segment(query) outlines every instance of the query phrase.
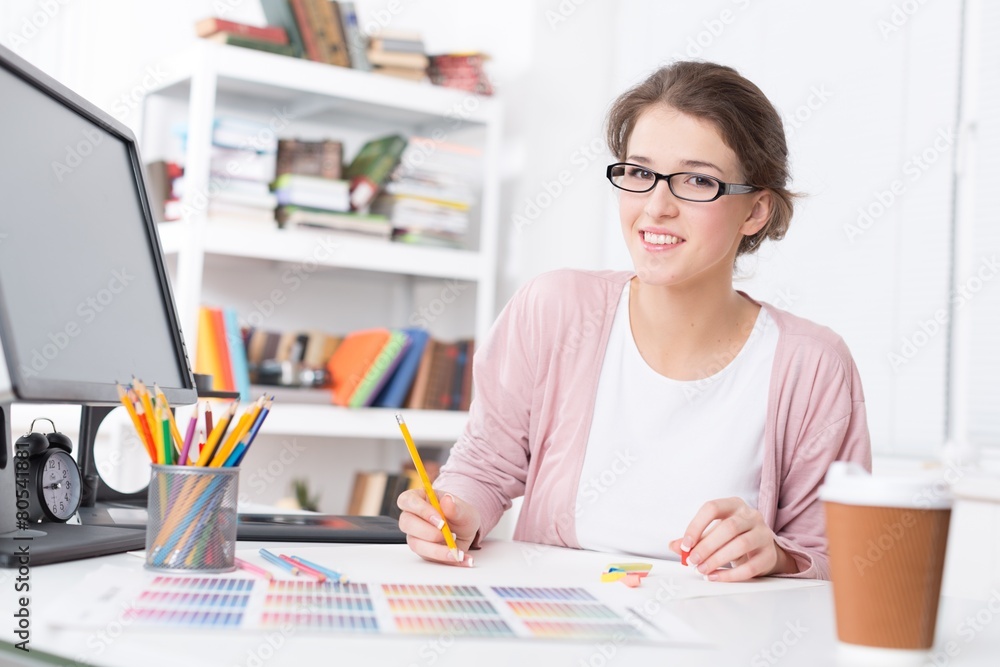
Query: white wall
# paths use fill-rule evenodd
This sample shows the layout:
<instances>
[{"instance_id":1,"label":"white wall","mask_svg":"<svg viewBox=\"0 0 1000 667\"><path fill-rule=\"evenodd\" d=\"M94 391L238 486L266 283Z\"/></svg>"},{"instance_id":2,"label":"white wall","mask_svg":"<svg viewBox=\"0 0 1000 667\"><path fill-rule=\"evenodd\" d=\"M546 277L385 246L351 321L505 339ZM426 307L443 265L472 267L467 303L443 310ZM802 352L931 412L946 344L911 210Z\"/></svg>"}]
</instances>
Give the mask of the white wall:
<instances>
[{"instance_id":1,"label":"white wall","mask_svg":"<svg viewBox=\"0 0 1000 667\"><path fill-rule=\"evenodd\" d=\"M894 369L887 355L902 352L903 340L923 342L921 327L947 302L952 144L934 149L935 138L955 125L959 35L959 4L848 0L837 4L711 0L699 4L650 0L606 2L571 0L357 0L361 25L421 30L430 52L479 49L493 54L490 70L505 106L499 307L521 283L540 272L559 267L628 267L610 188L604 179L603 115L614 96L661 64L682 56L730 63L756 82L787 117L795 188L808 195L800 203L788 237L745 266L743 290L834 328L847 340L858 362L867 394L871 430L878 453L934 454L944 435L946 334L934 332L907 362ZM227 5L232 19L259 23L264 17L255 0L179 0L171 2L8 0L0 5L0 41L126 122L135 122L133 95L141 92L143 79L165 57L195 40L191 24ZM879 197L896 180L905 189L863 230L858 208L878 211ZM938 158L926 171L915 169L912 157L926 151ZM378 465L382 455L375 451L363 454L357 465ZM323 451L335 467L341 451ZM900 11L901 5L918 8L911 16Z\"/></svg>"},{"instance_id":2,"label":"white wall","mask_svg":"<svg viewBox=\"0 0 1000 667\"><path fill-rule=\"evenodd\" d=\"M708 59L733 66L761 87L785 118L794 180L791 189L808 195L799 201L788 236L742 266L746 279L738 286L753 295L833 328L845 338L859 366L866 393L869 421L875 452L929 455L937 451L944 439L946 327L930 322L925 342L920 326L946 306L950 245L952 162L956 148L951 135L956 123L960 16L958 3L926 3L911 15L893 15L893 7L907 3L850 1L831 4L713 0L681 13L677 3L636 0L622 4L617 15L615 89L625 89L660 64L681 58ZM629 264L616 228L607 227L607 262L624 268ZM935 160L924 170L914 159L925 151ZM918 343L913 357L907 359L902 340ZM898 352L903 363L891 364L888 354ZM871 210L871 218L860 218L859 209ZM890 192L895 181L900 195Z\"/></svg>"}]
</instances>

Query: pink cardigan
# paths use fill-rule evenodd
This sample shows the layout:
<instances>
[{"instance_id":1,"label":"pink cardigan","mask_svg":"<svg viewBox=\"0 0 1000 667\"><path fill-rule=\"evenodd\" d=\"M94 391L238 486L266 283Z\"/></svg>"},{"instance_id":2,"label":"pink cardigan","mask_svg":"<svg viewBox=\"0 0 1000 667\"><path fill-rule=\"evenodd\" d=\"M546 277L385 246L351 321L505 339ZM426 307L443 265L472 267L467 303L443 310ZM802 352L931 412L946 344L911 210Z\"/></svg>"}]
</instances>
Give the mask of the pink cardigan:
<instances>
[{"instance_id":1,"label":"pink cardigan","mask_svg":"<svg viewBox=\"0 0 1000 667\"><path fill-rule=\"evenodd\" d=\"M576 497L596 399L596 390L613 319L624 284L635 274L630 272L560 270L535 277L512 297L474 357L475 396L467 424L434 486L476 505L483 519L479 538L488 534L515 497L525 495L514 535L516 540L579 548L575 530ZM780 331L770 384L764 435L765 444L758 509L777 536L778 543L796 560L801 572L790 576L828 579L829 573L823 511L817 492L830 463L835 460L857 461L870 470L871 456L864 398L857 369L843 340L831 330L762 303ZM664 542L680 536L663 535Z\"/></svg>"}]
</instances>

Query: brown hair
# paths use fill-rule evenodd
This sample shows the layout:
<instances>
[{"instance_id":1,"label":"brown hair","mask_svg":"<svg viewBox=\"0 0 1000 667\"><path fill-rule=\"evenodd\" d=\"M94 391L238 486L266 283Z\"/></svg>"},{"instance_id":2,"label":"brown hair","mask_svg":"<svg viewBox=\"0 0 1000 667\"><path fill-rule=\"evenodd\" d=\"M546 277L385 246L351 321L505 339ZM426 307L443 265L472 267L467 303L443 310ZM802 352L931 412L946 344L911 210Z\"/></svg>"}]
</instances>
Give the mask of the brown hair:
<instances>
[{"instance_id":1,"label":"brown hair","mask_svg":"<svg viewBox=\"0 0 1000 667\"><path fill-rule=\"evenodd\" d=\"M788 152L781 117L760 89L732 68L712 63L681 61L661 68L617 98L607 115L607 140L610 151L619 160L625 160L628 141L640 114L653 105L666 104L683 113L712 122L718 129L724 141L736 154L743 172L743 182L771 191L773 204L770 218L760 231L741 240L736 256L754 252L765 238L779 240L786 234L792 215L794 194L785 187L789 179Z\"/></svg>"}]
</instances>

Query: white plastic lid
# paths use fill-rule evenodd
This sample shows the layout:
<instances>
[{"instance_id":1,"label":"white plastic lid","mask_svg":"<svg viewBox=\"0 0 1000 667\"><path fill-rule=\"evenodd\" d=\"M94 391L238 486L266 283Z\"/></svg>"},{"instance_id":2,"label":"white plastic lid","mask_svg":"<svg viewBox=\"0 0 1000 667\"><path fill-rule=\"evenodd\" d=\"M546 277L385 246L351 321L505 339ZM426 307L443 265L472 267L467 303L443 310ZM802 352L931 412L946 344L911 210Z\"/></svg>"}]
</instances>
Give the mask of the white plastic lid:
<instances>
[{"instance_id":1,"label":"white plastic lid","mask_svg":"<svg viewBox=\"0 0 1000 667\"><path fill-rule=\"evenodd\" d=\"M953 497L951 487L940 474L930 473L872 476L858 463L837 461L830 465L820 492L821 500L843 504L924 509L948 509L952 507Z\"/></svg>"}]
</instances>

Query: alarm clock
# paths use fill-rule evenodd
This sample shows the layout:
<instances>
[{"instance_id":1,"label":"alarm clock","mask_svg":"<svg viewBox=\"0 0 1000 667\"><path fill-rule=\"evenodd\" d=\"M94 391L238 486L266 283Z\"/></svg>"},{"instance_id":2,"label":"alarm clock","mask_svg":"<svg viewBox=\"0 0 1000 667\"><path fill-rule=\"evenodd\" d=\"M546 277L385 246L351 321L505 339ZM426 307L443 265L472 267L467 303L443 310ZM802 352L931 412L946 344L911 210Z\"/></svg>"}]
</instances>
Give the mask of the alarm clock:
<instances>
[{"instance_id":1,"label":"alarm clock","mask_svg":"<svg viewBox=\"0 0 1000 667\"><path fill-rule=\"evenodd\" d=\"M69 437L57 431L51 419L40 418L33 420L28 432L16 441L16 455L22 459L27 458L27 474L18 476L18 498L24 498L23 491L27 491L27 515L30 522L42 521L65 522L75 514L79 507L82 495L82 477L79 467L71 455L72 443ZM34 423L40 420L49 421L53 429L52 433L45 434L34 431Z\"/></svg>"}]
</instances>

